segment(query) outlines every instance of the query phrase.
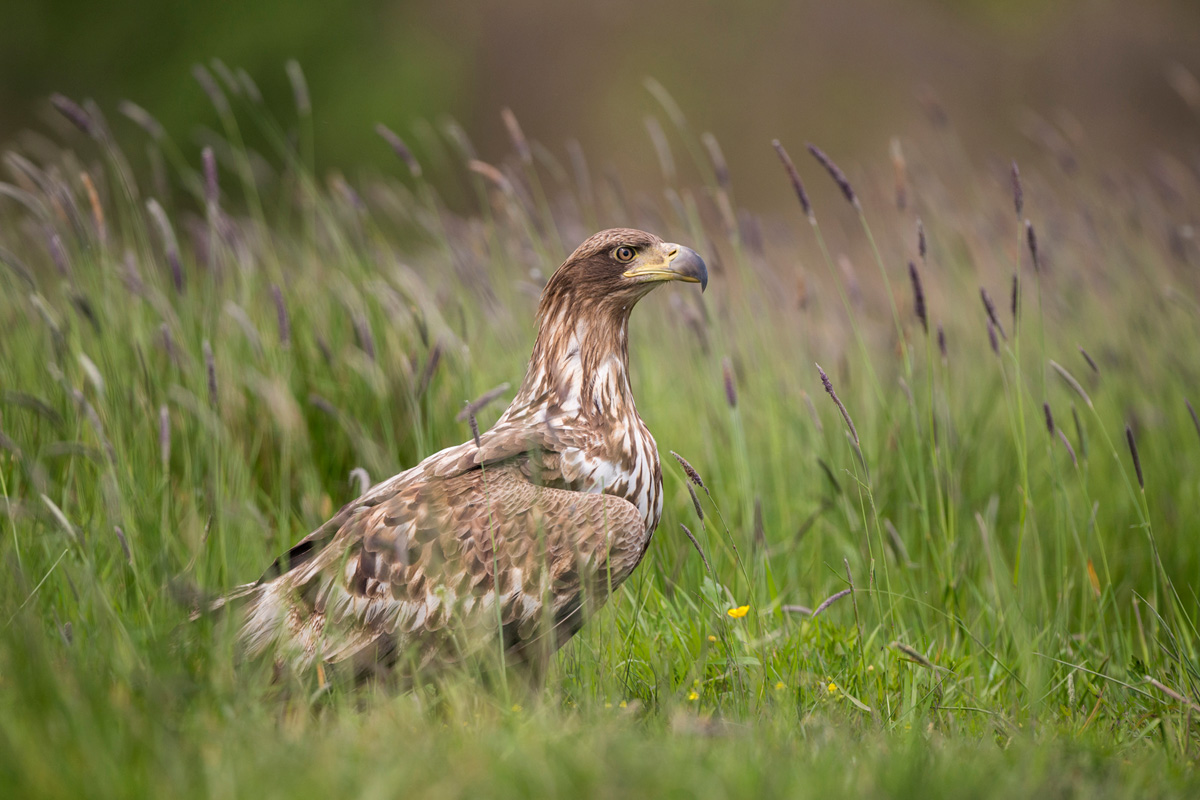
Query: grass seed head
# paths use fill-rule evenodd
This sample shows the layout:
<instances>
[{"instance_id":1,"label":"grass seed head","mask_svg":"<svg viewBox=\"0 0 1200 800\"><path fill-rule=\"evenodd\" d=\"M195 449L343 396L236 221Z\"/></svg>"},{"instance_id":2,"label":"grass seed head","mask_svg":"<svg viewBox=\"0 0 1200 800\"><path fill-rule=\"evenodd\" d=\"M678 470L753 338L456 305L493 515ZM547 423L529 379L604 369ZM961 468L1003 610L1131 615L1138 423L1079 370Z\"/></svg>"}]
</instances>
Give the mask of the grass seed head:
<instances>
[{"instance_id":1,"label":"grass seed head","mask_svg":"<svg viewBox=\"0 0 1200 800\"><path fill-rule=\"evenodd\" d=\"M704 518L704 512L698 496L691 482L685 482L685 487L686 487L692 502L696 513L699 519L703 522Z\"/></svg>"},{"instance_id":2,"label":"grass seed head","mask_svg":"<svg viewBox=\"0 0 1200 800\"><path fill-rule=\"evenodd\" d=\"M433 377L440 363L443 348L440 341L435 343L427 359L419 379L417 388L416 397L423 397L430 385Z\"/></svg>"},{"instance_id":3,"label":"grass seed head","mask_svg":"<svg viewBox=\"0 0 1200 800\"><path fill-rule=\"evenodd\" d=\"M165 473L169 465L171 450L171 429L169 412L166 404L162 404L159 409L159 430L160 460Z\"/></svg>"},{"instance_id":4,"label":"grass seed head","mask_svg":"<svg viewBox=\"0 0 1200 800\"><path fill-rule=\"evenodd\" d=\"M105 222L105 216L98 192L88 172L85 170L80 172L80 179L84 186L88 199L98 242L102 249L107 245L107 230Z\"/></svg>"},{"instance_id":5,"label":"grass seed head","mask_svg":"<svg viewBox=\"0 0 1200 800\"><path fill-rule=\"evenodd\" d=\"M699 542L687 526L681 523L680 526L683 531L700 556L707 572L712 575L712 568Z\"/></svg>"},{"instance_id":6,"label":"grass seed head","mask_svg":"<svg viewBox=\"0 0 1200 800\"><path fill-rule=\"evenodd\" d=\"M890 152L894 175L895 200L897 208L902 211L907 207L908 192L907 187L907 166L899 138L893 137L890 142Z\"/></svg>"},{"instance_id":7,"label":"grass seed head","mask_svg":"<svg viewBox=\"0 0 1200 800\"><path fill-rule=\"evenodd\" d=\"M202 162L205 179L205 198L207 207L211 212L217 209L219 201L219 187L217 165L214 150L210 145L202 150Z\"/></svg>"},{"instance_id":8,"label":"grass seed head","mask_svg":"<svg viewBox=\"0 0 1200 800\"><path fill-rule=\"evenodd\" d=\"M202 343L202 351L205 364L207 380L207 385L210 403L215 409L218 404L218 389L214 354L209 341L206 338Z\"/></svg>"},{"instance_id":9,"label":"grass seed head","mask_svg":"<svg viewBox=\"0 0 1200 800\"><path fill-rule=\"evenodd\" d=\"M1032 262L1035 272L1040 272L1040 263L1037 236L1033 225L1031 221L1027 219L1025 223L1027 244L1031 255Z\"/></svg>"},{"instance_id":10,"label":"grass seed head","mask_svg":"<svg viewBox=\"0 0 1200 800\"><path fill-rule=\"evenodd\" d=\"M117 108L121 113L133 122L155 141L161 141L165 135L165 130L159 121L144 108L128 100L122 100Z\"/></svg>"},{"instance_id":11,"label":"grass seed head","mask_svg":"<svg viewBox=\"0 0 1200 800\"><path fill-rule=\"evenodd\" d=\"M834 163L830 157L814 144L808 143L807 148L817 161L823 166L840 189L846 198L856 209L861 211L861 205L845 173Z\"/></svg>"},{"instance_id":12,"label":"grass seed head","mask_svg":"<svg viewBox=\"0 0 1200 800\"><path fill-rule=\"evenodd\" d=\"M850 588L846 588L828 597L814 609L811 615L814 619L834 603L851 594L853 590Z\"/></svg>"},{"instance_id":13,"label":"grass seed head","mask_svg":"<svg viewBox=\"0 0 1200 800\"><path fill-rule=\"evenodd\" d=\"M120 526L114 526L114 531L115 533L124 556L128 565L132 566L133 563L132 556L125 534Z\"/></svg>"},{"instance_id":14,"label":"grass seed head","mask_svg":"<svg viewBox=\"0 0 1200 800\"><path fill-rule=\"evenodd\" d=\"M990 321L999 332L1000 336L1007 342L1007 336L999 319L994 302L985 288L980 287L980 296L986 312Z\"/></svg>"},{"instance_id":15,"label":"grass seed head","mask_svg":"<svg viewBox=\"0 0 1200 800\"><path fill-rule=\"evenodd\" d=\"M942 323L939 322L937 326L937 341L940 354L943 361L948 360L947 340Z\"/></svg>"},{"instance_id":16,"label":"grass seed head","mask_svg":"<svg viewBox=\"0 0 1200 800\"><path fill-rule=\"evenodd\" d=\"M927 251L927 243L925 231L922 220L918 218L916 223L918 250L919 256L923 263L926 261Z\"/></svg>"},{"instance_id":17,"label":"grass seed head","mask_svg":"<svg viewBox=\"0 0 1200 800\"><path fill-rule=\"evenodd\" d=\"M503 122L521 162L527 166L533 163L532 149L515 115L510 108L506 107L501 110Z\"/></svg>"},{"instance_id":18,"label":"grass seed head","mask_svg":"<svg viewBox=\"0 0 1200 800\"><path fill-rule=\"evenodd\" d=\"M1011 162L1011 179L1014 203L1017 219L1020 220L1023 214L1024 202L1024 194L1018 165L1015 159Z\"/></svg>"},{"instance_id":19,"label":"grass seed head","mask_svg":"<svg viewBox=\"0 0 1200 800\"><path fill-rule=\"evenodd\" d=\"M688 461L676 451L672 450L671 454L679 463L690 481L710 495L711 495L700 475Z\"/></svg>"},{"instance_id":20,"label":"grass seed head","mask_svg":"<svg viewBox=\"0 0 1200 800\"><path fill-rule=\"evenodd\" d=\"M378 123L375 128L377 134L387 142L397 156L405 165L414 179L420 178L422 174L422 169L412 152L401 138L393 131L382 123Z\"/></svg>"},{"instance_id":21,"label":"grass seed head","mask_svg":"<svg viewBox=\"0 0 1200 800\"><path fill-rule=\"evenodd\" d=\"M481 443L479 427L475 414L472 412L468 414L469 424L473 439L477 449L481 449Z\"/></svg>"},{"instance_id":22,"label":"grass seed head","mask_svg":"<svg viewBox=\"0 0 1200 800\"><path fill-rule=\"evenodd\" d=\"M489 390L474 400L466 404L463 409L456 416L456 420L460 422L465 420L468 416L476 414L493 401L509 390L510 386L509 382L505 382Z\"/></svg>"},{"instance_id":23,"label":"grass seed head","mask_svg":"<svg viewBox=\"0 0 1200 800\"><path fill-rule=\"evenodd\" d=\"M1074 466L1078 468L1078 460L1074 449L1069 440L1063 431L1060 428L1057 433L1061 441L1067 450L1072 460Z\"/></svg>"},{"instance_id":24,"label":"grass seed head","mask_svg":"<svg viewBox=\"0 0 1200 800\"><path fill-rule=\"evenodd\" d=\"M990 347L996 355L1000 355L1000 349L995 326L990 318L987 321L987 329Z\"/></svg>"},{"instance_id":25,"label":"grass seed head","mask_svg":"<svg viewBox=\"0 0 1200 800\"><path fill-rule=\"evenodd\" d=\"M231 110L227 98L209 71L202 64L195 64L192 68L192 74L207 96L220 117L224 118L230 116Z\"/></svg>"},{"instance_id":26,"label":"grass seed head","mask_svg":"<svg viewBox=\"0 0 1200 800\"><path fill-rule=\"evenodd\" d=\"M51 95L50 102L57 111L83 133L94 139L98 138L98 128L91 116L79 104L62 94L56 93Z\"/></svg>"},{"instance_id":27,"label":"grass seed head","mask_svg":"<svg viewBox=\"0 0 1200 800\"><path fill-rule=\"evenodd\" d=\"M731 360L726 356L722 361L722 367L724 387L727 403L731 409L736 409L738 402L738 398L734 374Z\"/></svg>"},{"instance_id":28,"label":"grass seed head","mask_svg":"<svg viewBox=\"0 0 1200 800\"><path fill-rule=\"evenodd\" d=\"M926 334L929 332L929 327L926 312L925 297L920 277L916 265L911 260L908 264L909 273L914 295L914 312L916 316L920 321Z\"/></svg>"},{"instance_id":29,"label":"grass seed head","mask_svg":"<svg viewBox=\"0 0 1200 800\"><path fill-rule=\"evenodd\" d=\"M1082 356L1093 371L1098 375L1100 371L1097 364L1094 360L1083 347L1079 345L1078 349Z\"/></svg>"},{"instance_id":30,"label":"grass seed head","mask_svg":"<svg viewBox=\"0 0 1200 800\"><path fill-rule=\"evenodd\" d=\"M825 389L837 406L849 430L855 444L859 444L859 437L853 422L847 410L834 389L830 380L825 372L818 363L816 365L822 382Z\"/></svg>"},{"instance_id":31,"label":"grass seed head","mask_svg":"<svg viewBox=\"0 0 1200 800\"><path fill-rule=\"evenodd\" d=\"M1127 424L1125 430L1127 442L1131 455L1140 489L1144 490L1145 486L1143 472L1135 437L1131 427Z\"/></svg>"},{"instance_id":32,"label":"grass seed head","mask_svg":"<svg viewBox=\"0 0 1200 800\"><path fill-rule=\"evenodd\" d=\"M1056 430L1055 424L1051 408L1048 402L1044 402L1043 407L1046 426L1049 434L1053 436Z\"/></svg>"},{"instance_id":33,"label":"grass seed head","mask_svg":"<svg viewBox=\"0 0 1200 800\"><path fill-rule=\"evenodd\" d=\"M288 61L285 66L286 72L293 91L294 102L299 115L306 117L311 115L312 108L308 85L299 62L293 59Z\"/></svg>"},{"instance_id":34,"label":"grass seed head","mask_svg":"<svg viewBox=\"0 0 1200 800\"><path fill-rule=\"evenodd\" d=\"M280 287L275 284L271 284L271 293L276 310L278 334L281 346L288 347L290 343L291 335L291 325L289 313Z\"/></svg>"},{"instance_id":35,"label":"grass seed head","mask_svg":"<svg viewBox=\"0 0 1200 800\"><path fill-rule=\"evenodd\" d=\"M709 132L702 133L701 139L709 155L714 171L715 180L721 189L728 192L731 187L730 172L725 158L717 140L713 134Z\"/></svg>"},{"instance_id":36,"label":"grass seed head","mask_svg":"<svg viewBox=\"0 0 1200 800\"><path fill-rule=\"evenodd\" d=\"M1093 407L1092 402L1086 392L1078 381L1063 367L1053 360L1049 360L1049 364L1055 371L1068 385L1073 390L1085 401L1089 408Z\"/></svg>"},{"instance_id":37,"label":"grass seed head","mask_svg":"<svg viewBox=\"0 0 1200 800\"><path fill-rule=\"evenodd\" d=\"M160 203L155 198L150 198L147 202L147 208L159 231L172 277L173 284L178 294L182 294L185 288L183 271L178 244L174 231L168 218Z\"/></svg>"},{"instance_id":38,"label":"grass seed head","mask_svg":"<svg viewBox=\"0 0 1200 800\"><path fill-rule=\"evenodd\" d=\"M815 220L811 204L802 181L788 153L777 138L772 143L788 175L803 211L812 223Z\"/></svg>"}]
</instances>

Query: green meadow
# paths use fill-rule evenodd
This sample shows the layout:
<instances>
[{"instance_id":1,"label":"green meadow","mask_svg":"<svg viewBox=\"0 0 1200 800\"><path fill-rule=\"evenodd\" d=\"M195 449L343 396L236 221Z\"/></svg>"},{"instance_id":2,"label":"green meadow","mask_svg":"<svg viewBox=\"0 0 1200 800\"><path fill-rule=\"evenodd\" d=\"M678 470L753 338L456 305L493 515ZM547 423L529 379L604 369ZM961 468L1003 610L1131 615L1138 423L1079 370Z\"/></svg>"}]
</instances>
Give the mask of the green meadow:
<instances>
[{"instance_id":1,"label":"green meadow","mask_svg":"<svg viewBox=\"0 0 1200 800\"><path fill-rule=\"evenodd\" d=\"M655 85L660 111L648 130L660 170L635 181L510 120L512 152L484 164L463 129L449 122L378 140L398 156L386 172L315 172L310 104L281 120L265 113L246 84L210 76L207 89L222 123L203 150L160 128L148 111L55 101L62 125L3 158L0 204L0 779L6 797L895 796L1153 797L1200 793L1200 677L1197 586L1200 581L1200 424L1187 401L1200 402L1200 285L1194 223L1200 181L1180 163L1115 163L1051 148L1027 164L971 161L952 127L933 125L897 138L890 152L839 165L837 142L822 142L829 166L807 153L803 131L779 130L805 200L763 212L706 134ZM657 439L664 472L665 514L645 560L613 600L556 656L544 683L533 684L497 663L472 663L401 686L274 672L238 657L236 612L188 621L194 606L248 580L362 489L471 436L463 405L506 382L511 387L477 412L481 428L496 420L521 379L533 340L536 300L547 275L590 233L620 224L692 246L709 262L709 290L670 284L643 300L631 319L631 366L638 409ZM768 141L760 156L792 180Z\"/></svg>"}]
</instances>

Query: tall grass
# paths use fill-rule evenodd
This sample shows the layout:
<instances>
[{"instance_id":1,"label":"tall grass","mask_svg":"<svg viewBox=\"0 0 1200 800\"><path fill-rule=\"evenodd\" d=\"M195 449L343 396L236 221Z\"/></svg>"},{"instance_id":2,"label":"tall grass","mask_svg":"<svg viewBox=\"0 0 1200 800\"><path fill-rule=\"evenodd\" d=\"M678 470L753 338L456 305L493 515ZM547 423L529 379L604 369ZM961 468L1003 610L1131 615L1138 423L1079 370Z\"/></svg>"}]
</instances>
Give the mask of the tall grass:
<instances>
[{"instance_id":1,"label":"tall grass","mask_svg":"<svg viewBox=\"0 0 1200 800\"><path fill-rule=\"evenodd\" d=\"M1067 173L1046 158L1011 171L967 163L949 128L907 137L892 176L885 157L845 172L817 147L820 163L784 164L804 207L765 216L735 201L731 173L712 135L697 135L661 85L651 86L666 115L649 126L668 186L651 194L611 173L597 181L578 147L568 148L570 170L505 114L515 153L500 164L483 163L456 124L424 129L415 148L381 125L399 174L313 174L311 103L298 67L289 65L298 115L286 124L267 116L247 79L196 72L224 127L197 147L175 143L144 109L122 106L140 130L111 128L98 107L57 99L66 123L55 141L7 153L0 191L0 561L0 779L23 795L394 793L402 785L434 794L605 791L924 793L932 789L1153 794L1194 782L1200 672L1196 663L1200 444L1189 399L1200 393L1200 302L1192 228L1200 192L1195 176L1077 157ZM612 224L642 227L701 250L713 270L707 295L660 290L634 314L634 394L664 456L666 511L648 557L618 596L557 658L544 687L459 670L410 687L322 685L315 674L276 680L267 666L238 663L231 620L186 621L196 600L257 576L272 558L368 485L493 422L523 373L540 285L578 240ZM826 168L852 205L817 190ZM994 302L1012 286L1011 314Z\"/></svg>"}]
</instances>

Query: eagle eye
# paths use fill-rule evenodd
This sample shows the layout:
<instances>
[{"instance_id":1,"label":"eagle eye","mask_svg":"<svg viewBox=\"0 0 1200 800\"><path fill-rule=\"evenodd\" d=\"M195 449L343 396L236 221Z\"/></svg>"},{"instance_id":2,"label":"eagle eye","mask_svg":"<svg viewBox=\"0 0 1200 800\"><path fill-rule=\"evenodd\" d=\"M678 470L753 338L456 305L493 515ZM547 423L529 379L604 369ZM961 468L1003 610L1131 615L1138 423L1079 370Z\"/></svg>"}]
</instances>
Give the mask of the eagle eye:
<instances>
[{"instance_id":1,"label":"eagle eye","mask_svg":"<svg viewBox=\"0 0 1200 800\"><path fill-rule=\"evenodd\" d=\"M631 246L618 246L613 252L614 258L620 262L627 263L633 260L636 255L636 251Z\"/></svg>"}]
</instances>

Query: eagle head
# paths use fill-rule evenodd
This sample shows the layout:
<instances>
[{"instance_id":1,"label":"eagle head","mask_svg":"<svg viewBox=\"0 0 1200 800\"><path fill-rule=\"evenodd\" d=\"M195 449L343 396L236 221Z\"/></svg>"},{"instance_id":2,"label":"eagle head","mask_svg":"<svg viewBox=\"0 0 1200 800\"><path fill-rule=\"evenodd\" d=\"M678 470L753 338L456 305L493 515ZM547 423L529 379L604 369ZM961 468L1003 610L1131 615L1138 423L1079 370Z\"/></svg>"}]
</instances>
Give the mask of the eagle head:
<instances>
[{"instance_id":1,"label":"eagle head","mask_svg":"<svg viewBox=\"0 0 1200 800\"><path fill-rule=\"evenodd\" d=\"M548 283L543 294L543 307L556 305L568 297L572 303L605 307L627 314L634 303L655 287L666 281L681 281L701 284L702 290L707 286L707 270L704 262L694 250L678 244L665 242L658 237L640 230L619 228L602 231L585 240L558 269Z\"/></svg>"}]
</instances>

